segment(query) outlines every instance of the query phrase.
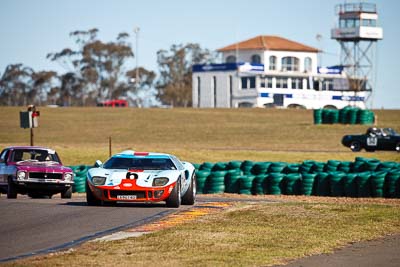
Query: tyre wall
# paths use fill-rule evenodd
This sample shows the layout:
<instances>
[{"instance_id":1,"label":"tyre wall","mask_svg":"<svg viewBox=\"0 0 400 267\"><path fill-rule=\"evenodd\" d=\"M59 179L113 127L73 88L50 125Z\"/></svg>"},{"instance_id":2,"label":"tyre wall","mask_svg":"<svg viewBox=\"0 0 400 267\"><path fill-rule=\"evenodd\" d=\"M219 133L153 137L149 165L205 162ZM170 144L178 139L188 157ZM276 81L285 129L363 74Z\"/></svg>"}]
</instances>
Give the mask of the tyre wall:
<instances>
[{"instance_id":1,"label":"tyre wall","mask_svg":"<svg viewBox=\"0 0 400 267\"><path fill-rule=\"evenodd\" d=\"M400 198L400 163L394 162L384 162L374 159L358 157L352 162L348 161L329 160L325 162L319 162L308 160L301 163L267 162L238 161L196 164L197 192L206 194L227 193L262 195L268 194L275 195L307 195L341 197L373 197Z\"/></svg>"}]
</instances>

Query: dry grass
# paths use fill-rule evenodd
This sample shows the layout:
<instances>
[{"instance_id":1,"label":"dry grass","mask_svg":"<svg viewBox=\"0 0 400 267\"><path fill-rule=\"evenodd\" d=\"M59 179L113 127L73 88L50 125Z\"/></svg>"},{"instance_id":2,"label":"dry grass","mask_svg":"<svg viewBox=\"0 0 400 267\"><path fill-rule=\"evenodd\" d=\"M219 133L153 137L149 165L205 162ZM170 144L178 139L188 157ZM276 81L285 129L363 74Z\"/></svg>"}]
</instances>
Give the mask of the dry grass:
<instances>
[{"instance_id":1,"label":"dry grass","mask_svg":"<svg viewBox=\"0 0 400 267\"><path fill-rule=\"evenodd\" d=\"M365 132L367 126L357 125L312 125L312 110L241 109L136 109L132 108L120 109L88 108L41 108L40 128L35 129L35 144L52 147L58 150L65 164L69 165L82 164L91 164L97 159L105 160L108 156L108 137L111 136L113 141L113 152L129 149L149 151L160 151L177 154L183 160L199 163L206 161L253 160L298 162L308 159L324 161L330 159L353 160L355 156L375 157L381 160L400 161L400 155L392 152L361 153L355 154L340 144L342 136L346 134ZM29 144L29 129L19 129L19 112L23 108L9 107L0 107L0 147ZM379 119L379 126L390 127L400 130L400 110L375 111Z\"/></svg>"},{"instance_id":2,"label":"dry grass","mask_svg":"<svg viewBox=\"0 0 400 267\"><path fill-rule=\"evenodd\" d=\"M161 151L178 155L181 159L193 162L239 160L300 162L307 159L325 161L329 159L354 160L354 156L373 157L383 161L400 161L400 154L395 152L353 153L339 143L343 135L364 132L367 126L355 125L312 125L312 110L238 109L159 109L41 108L40 128L35 129L35 144L56 148L66 165L91 164L97 159L105 160L108 156L108 137L112 135L114 152L129 149L151 151ZM167 266L185 265L190 266L246 266L278 264L290 259L312 254L331 251L350 242L374 238L391 233L400 233L400 206L398 200L357 200L324 198L274 197L279 203L238 204L235 209L203 217L199 220L138 238L107 243L86 243L76 250L5 264L15 266L133 266L146 266L150 265ZM19 112L22 108L0 107L0 147L29 144L29 131L19 128ZM400 110L375 111L379 118L379 126L400 129Z\"/></svg>"},{"instance_id":3,"label":"dry grass","mask_svg":"<svg viewBox=\"0 0 400 267\"><path fill-rule=\"evenodd\" d=\"M327 198L320 202L321 198L309 199L305 201L301 198L291 197L284 202L276 203L257 202L250 204L239 203L229 210L205 216L195 222L188 223L140 237L120 241L88 243L73 251L44 256L12 263L5 265L16 266L62 266L66 263L71 266L96 266L100 264L104 266L148 266L157 262L157 266L262 266L284 263L291 259L302 257L308 255L330 252L334 249L356 241L372 239L387 234L400 232L400 200L394 200L388 201L384 200L364 202L360 199L356 202L338 203L337 199Z\"/></svg>"}]
</instances>

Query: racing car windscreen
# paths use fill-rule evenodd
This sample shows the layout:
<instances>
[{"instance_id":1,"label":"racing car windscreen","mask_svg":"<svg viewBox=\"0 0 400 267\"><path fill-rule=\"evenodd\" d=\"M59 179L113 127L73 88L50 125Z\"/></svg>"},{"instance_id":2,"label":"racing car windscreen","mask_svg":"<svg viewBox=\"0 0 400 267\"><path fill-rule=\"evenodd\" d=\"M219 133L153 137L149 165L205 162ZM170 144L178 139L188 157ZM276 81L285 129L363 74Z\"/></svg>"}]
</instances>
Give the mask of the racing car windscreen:
<instances>
[{"instance_id":1,"label":"racing car windscreen","mask_svg":"<svg viewBox=\"0 0 400 267\"><path fill-rule=\"evenodd\" d=\"M14 149L12 153L12 161L16 162L23 161L33 161L44 162L48 161L57 162L59 163L60 161L56 154L55 153L51 153L47 150L33 149Z\"/></svg>"},{"instance_id":2,"label":"racing car windscreen","mask_svg":"<svg viewBox=\"0 0 400 267\"><path fill-rule=\"evenodd\" d=\"M103 166L103 168L108 169L128 169L151 170L177 170L171 159L167 158L133 158L115 157L111 157Z\"/></svg>"}]
</instances>

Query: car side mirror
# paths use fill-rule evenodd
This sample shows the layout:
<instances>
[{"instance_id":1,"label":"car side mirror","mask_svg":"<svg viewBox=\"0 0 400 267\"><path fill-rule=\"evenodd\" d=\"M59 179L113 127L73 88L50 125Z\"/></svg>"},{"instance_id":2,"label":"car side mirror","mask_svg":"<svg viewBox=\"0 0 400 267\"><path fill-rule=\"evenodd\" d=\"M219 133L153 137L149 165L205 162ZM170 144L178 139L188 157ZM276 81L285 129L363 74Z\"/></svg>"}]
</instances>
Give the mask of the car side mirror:
<instances>
[{"instance_id":1,"label":"car side mirror","mask_svg":"<svg viewBox=\"0 0 400 267\"><path fill-rule=\"evenodd\" d=\"M98 167L97 168L102 166L103 163L99 160L96 160L94 166L94 167Z\"/></svg>"}]
</instances>

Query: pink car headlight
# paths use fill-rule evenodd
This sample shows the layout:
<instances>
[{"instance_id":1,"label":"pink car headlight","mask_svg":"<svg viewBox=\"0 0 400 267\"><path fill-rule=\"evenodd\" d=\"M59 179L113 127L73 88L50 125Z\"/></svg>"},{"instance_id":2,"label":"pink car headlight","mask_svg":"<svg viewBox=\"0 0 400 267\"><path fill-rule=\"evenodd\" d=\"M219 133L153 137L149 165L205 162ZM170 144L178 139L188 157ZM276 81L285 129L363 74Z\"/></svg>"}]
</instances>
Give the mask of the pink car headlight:
<instances>
[{"instance_id":1,"label":"pink car headlight","mask_svg":"<svg viewBox=\"0 0 400 267\"><path fill-rule=\"evenodd\" d=\"M23 180L28 178L28 176L27 176L25 171L18 171L17 174L17 179L19 180Z\"/></svg>"}]
</instances>

